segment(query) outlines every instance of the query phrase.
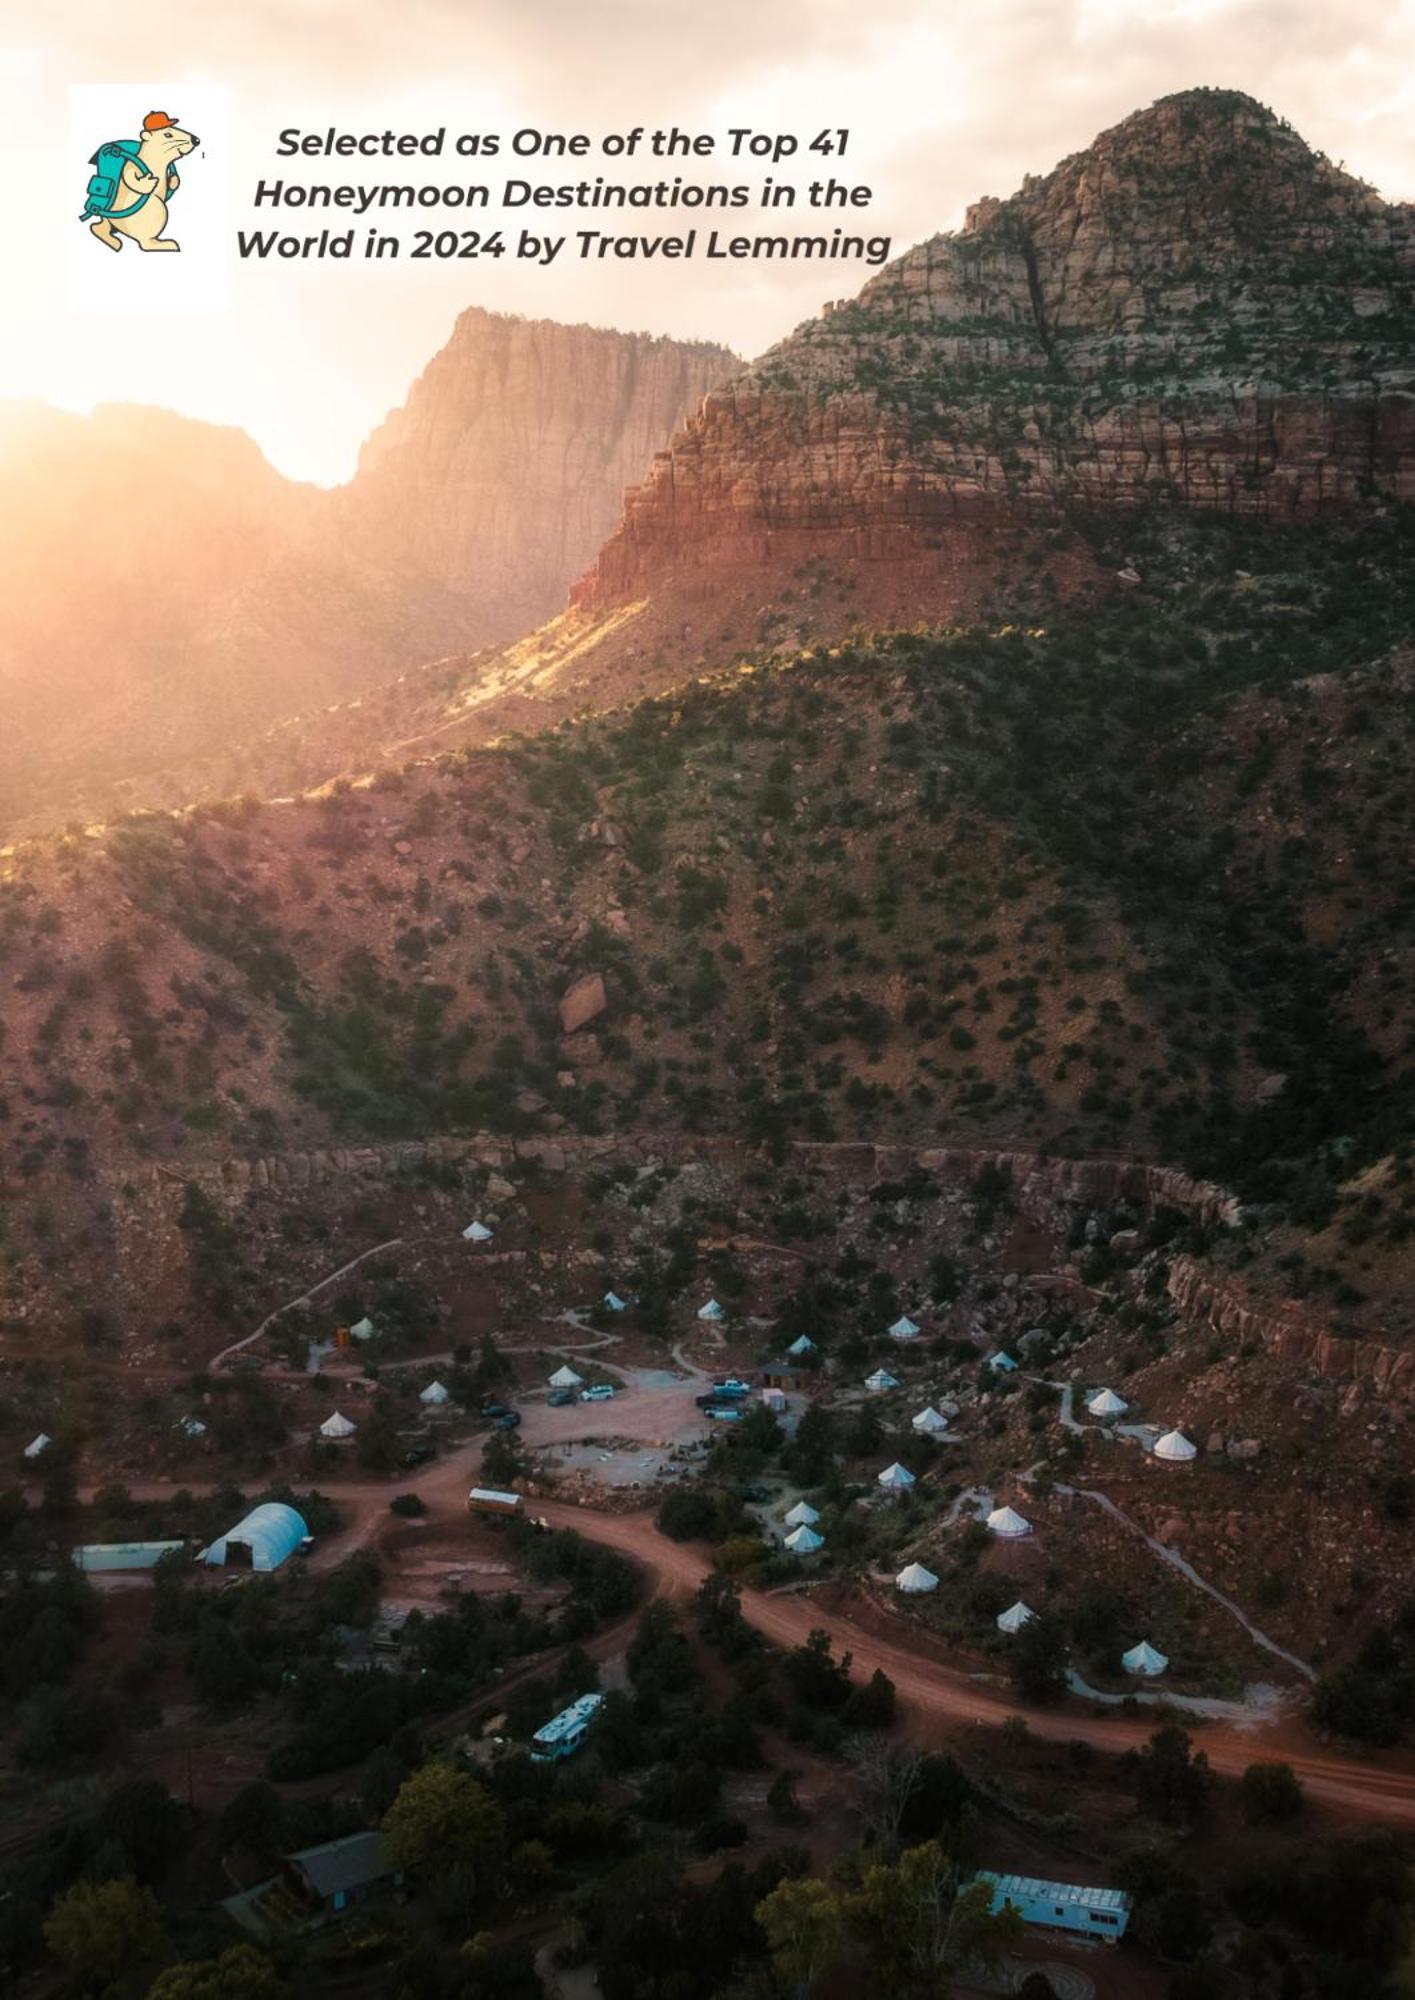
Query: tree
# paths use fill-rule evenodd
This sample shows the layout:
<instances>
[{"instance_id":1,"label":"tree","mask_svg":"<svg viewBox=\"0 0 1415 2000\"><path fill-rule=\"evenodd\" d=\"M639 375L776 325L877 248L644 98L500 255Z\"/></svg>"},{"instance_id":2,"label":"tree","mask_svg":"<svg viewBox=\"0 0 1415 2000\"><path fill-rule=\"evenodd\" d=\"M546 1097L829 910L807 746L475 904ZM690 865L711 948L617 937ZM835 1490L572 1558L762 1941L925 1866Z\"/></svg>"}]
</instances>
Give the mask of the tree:
<instances>
[{"instance_id":1,"label":"tree","mask_svg":"<svg viewBox=\"0 0 1415 2000\"><path fill-rule=\"evenodd\" d=\"M1305 1802L1301 1786L1289 1764L1276 1761L1259 1761L1246 1768L1240 1782L1240 1792L1245 1815L1251 1821L1280 1821L1294 1817L1302 1811Z\"/></svg>"},{"instance_id":2,"label":"tree","mask_svg":"<svg viewBox=\"0 0 1415 2000\"><path fill-rule=\"evenodd\" d=\"M767 1941L773 1967L779 1978L794 1992L804 1996L840 1958L845 1942L845 1910L840 1896L819 1878L806 1877L784 1880L756 1908L756 1919Z\"/></svg>"},{"instance_id":3,"label":"tree","mask_svg":"<svg viewBox=\"0 0 1415 2000\"><path fill-rule=\"evenodd\" d=\"M441 1763L428 1763L403 1783L383 1822L389 1856L396 1867L442 1874L455 1867L483 1873L500 1851L504 1832L503 1813L491 1794L473 1777Z\"/></svg>"},{"instance_id":4,"label":"tree","mask_svg":"<svg viewBox=\"0 0 1415 2000\"><path fill-rule=\"evenodd\" d=\"M905 1851L896 1863L868 1868L851 1911L871 1940L871 1954L887 1991L906 1984L932 1991L965 1966L991 1967L1022 1934L1021 1920L1012 1909L993 1915L991 1886L983 1883L962 1887L964 1864L950 1842L930 1841Z\"/></svg>"},{"instance_id":5,"label":"tree","mask_svg":"<svg viewBox=\"0 0 1415 2000\"><path fill-rule=\"evenodd\" d=\"M287 2000L289 1989L267 1956L248 1943L232 1945L216 1959L180 1963L162 1972L149 1990L146 2000Z\"/></svg>"},{"instance_id":6,"label":"tree","mask_svg":"<svg viewBox=\"0 0 1415 2000\"><path fill-rule=\"evenodd\" d=\"M151 1891L127 1877L97 1883L79 1881L57 1899L43 1927L46 1942L81 1990L105 1989L146 1961L158 1959L167 1948L157 1902Z\"/></svg>"},{"instance_id":7,"label":"tree","mask_svg":"<svg viewBox=\"0 0 1415 2000\"><path fill-rule=\"evenodd\" d=\"M108 1796L94 1825L95 1846L113 1841L139 1881L150 1882L158 1879L183 1842L184 1814L159 1780L136 1779L117 1786Z\"/></svg>"},{"instance_id":8,"label":"tree","mask_svg":"<svg viewBox=\"0 0 1415 2000\"><path fill-rule=\"evenodd\" d=\"M1213 1782L1206 1754L1193 1752L1190 1738L1183 1729L1172 1723L1156 1731L1141 1754L1138 1793L1141 1802L1167 1821L1197 1819L1205 1806Z\"/></svg>"},{"instance_id":9,"label":"tree","mask_svg":"<svg viewBox=\"0 0 1415 2000\"><path fill-rule=\"evenodd\" d=\"M1064 1632L1058 1620L1047 1614L1041 1614L1028 1621L1012 1639L1010 1668L1012 1683L1019 1696L1030 1702L1041 1704L1059 1699L1066 1691L1067 1652Z\"/></svg>"}]
</instances>

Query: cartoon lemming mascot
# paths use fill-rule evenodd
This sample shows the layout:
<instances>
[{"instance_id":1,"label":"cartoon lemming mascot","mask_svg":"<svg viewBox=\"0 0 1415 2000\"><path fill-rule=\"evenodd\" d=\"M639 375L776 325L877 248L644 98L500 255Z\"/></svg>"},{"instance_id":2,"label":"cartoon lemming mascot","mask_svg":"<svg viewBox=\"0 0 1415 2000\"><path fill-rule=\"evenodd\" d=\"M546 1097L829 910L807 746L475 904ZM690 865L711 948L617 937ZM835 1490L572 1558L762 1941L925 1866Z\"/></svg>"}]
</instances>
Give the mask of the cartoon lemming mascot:
<instances>
[{"instance_id":1,"label":"cartoon lemming mascot","mask_svg":"<svg viewBox=\"0 0 1415 2000\"><path fill-rule=\"evenodd\" d=\"M88 184L86 205L80 220L90 221L91 233L114 252L121 250L121 236L130 237L143 251L178 252L181 245L164 235L168 219L168 205L180 184L175 162L190 152L199 142L196 136L181 129L173 118L163 111L152 111L144 119L141 139L110 142L100 147L89 163L95 170Z\"/></svg>"}]
</instances>

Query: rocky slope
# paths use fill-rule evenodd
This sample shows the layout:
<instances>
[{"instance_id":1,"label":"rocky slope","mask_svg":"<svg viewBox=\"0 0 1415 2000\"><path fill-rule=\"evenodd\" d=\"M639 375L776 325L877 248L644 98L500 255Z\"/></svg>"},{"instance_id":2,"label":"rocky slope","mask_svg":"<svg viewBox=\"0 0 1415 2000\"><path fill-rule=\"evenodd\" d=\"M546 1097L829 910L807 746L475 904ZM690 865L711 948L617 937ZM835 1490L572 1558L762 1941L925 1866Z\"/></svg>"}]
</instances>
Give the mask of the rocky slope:
<instances>
[{"instance_id":1,"label":"rocky slope","mask_svg":"<svg viewBox=\"0 0 1415 2000\"><path fill-rule=\"evenodd\" d=\"M1009 199L978 202L961 232L929 239L884 270L856 299L827 309L704 404L629 497L623 522L575 593L579 604L601 608L705 568L788 567L806 557L903 559L936 549L943 565L958 530L1001 520L1049 521L1063 508L1178 504L1281 517L1318 515L1367 493L1415 497L1415 227L1409 206L1392 206L1309 148L1289 127L1242 93L1199 90L1169 98L1125 121Z\"/></svg>"},{"instance_id":2,"label":"rocky slope","mask_svg":"<svg viewBox=\"0 0 1415 2000\"><path fill-rule=\"evenodd\" d=\"M337 498L339 519L353 540L384 566L392 566L415 597L445 594L459 607L465 645L513 638L561 609L566 589L615 526L625 489L705 395L740 366L726 348L578 325L524 320L473 308L461 314L449 340L414 385L406 401L363 446L356 478Z\"/></svg>"}]
</instances>

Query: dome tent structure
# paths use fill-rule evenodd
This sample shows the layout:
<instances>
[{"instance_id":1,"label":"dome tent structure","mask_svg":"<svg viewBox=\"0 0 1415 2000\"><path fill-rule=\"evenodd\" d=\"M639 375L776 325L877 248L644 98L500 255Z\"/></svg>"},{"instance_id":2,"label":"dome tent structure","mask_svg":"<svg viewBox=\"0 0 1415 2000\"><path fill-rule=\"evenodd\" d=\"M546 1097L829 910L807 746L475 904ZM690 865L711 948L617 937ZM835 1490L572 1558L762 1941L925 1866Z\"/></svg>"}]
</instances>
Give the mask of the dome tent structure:
<instances>
[{"instance_id":1,"label":"dome tent structure","mask_svg":"<svg viewBox=\"0 0 1415 2000\"><path fill-rule=\"evenodd\" d=\"M697 1316L699 1320L711 1322L720 1321L726 1317L725 1310L715 1298L710 1298L698 1311Z\"/></svg>"},{"instance_id":2,"label":"dome tent structure","mask_svg":"<svg viewBox=\"0 0 1415 2000\"><path fill-rule=\"evenodd\" d=\"M429 1406L445 1405L450 1399L450 1393L440 1381L434 1380L420 1392L419 1399L422 1404Z\"/></svg>"},{"instance_id":3,"label":"dome tent structure","mask_svg":"<svg viewBox=\"0 0 1415 2000\"><path fill-rule=\"evenodd\" d=\"M365 1342L375 1337L377 1332L375 1323L366 1315L350 1326L349 1331L351 1337L361 1342Z\"/></svg>"},{"instance_id":4,"label":"dome tent structure","mask_svg":"<svg viewBox=\"0 0 1415 2000\"><path fill-rule=\"evenodd\" d=\"M896 1461L882 1471L877 1477L877 1485L885 1491L899 1493L908 1491L916 1483L915 1476L907 1467Z\"/></svg>"},{"instance_id":5,"label":"dome tent structure","mask_svg":"<svg viewBox=\"0 0 1415 2000\"><path fill-rule=\"evenodd\" d=\"M479 1221L475 1220L462 1231L462 1239L475 1243L481 1243L491 1240L493 1232Z\"/></svg>"},{"instance_id":6,"label":"dome tent structure","mask_svg":"<svg viewBox=\"0 0 1415 2000\"><path fill-rule=\"evenodd\" d=\"M1169 1663L1168 1658L1151 1646L1148 1640L1144 1640L1122 1655L1122 1666L1127 1673L1147 1677L1158 1677L1165 1672Z\"/></svg>"},{"instance_id":7,"label":"dome tent structure","mask_svg":"<svg viewBox=\"0 0 1415 2000\"><path fill-rule=\"evenodd\" d=\"M816 1351L816 1343L803 1333L786 1350L788 1356L794 1359L800 1359Z\"/></svg>"},{"instance_id":8,"label":"dome tent structure","mask_svg":"<svg viewBox=\"0 0 1415 2000\"><path fill-rule=\"evenodd\" d=\"M582 1386L583 1378L565 1363L548 1378L550 1387L554 1389L573 1389Z\"/></svg>"},{"instance_id":9,"label":"dome tent structure","mask_svg":"<svg viewBox=\"0 0 1415 2000\"><path fill-rule=\"evenodd\" d=\"M1019 1598L1014 1604L998 1615L995 1620L997 1629L1007 1635L1014 1635L1033 1619L1036 1614Z\"/></svg>"},{"instance_id":10,"label":"dome tent structure","mask_svg":"<svg viewBox=\"0 0 1415 2000\"><path fill-rule=\"evenodd\" d=\"M327 1440L341 1440L349 1438L355 1433L356 1425L337 1410L320 1426L320 1435Z\"/></svg>"},{"instance_id":11,"label":"dome tent structure","mask_svg":"<svg viewBox=\"0 0 1415 2000\"><path fill-rule=\"evenodd\" d=\"M1102 1389L1088 1401L1086 1408L1091 1415L1102 1420L1116 1418L1124 1414L1129 1407L1127 1402L1107 1387Z\"/></svg>"},{"instance_id":12,"label":"dome tent structure","mask_svg":"<svg viewBox=\"0 0 1415 2000\"><path fill-rule=\"evenodd\" d=\"M990 1533L1002 1539L1019 1539L1031 1534L1031 1524L1010 1506L1003 1506L993 1510L988 1516L986 1525Z\"/></svg>"},{"instance_id":13,"label":"dome tent structure","mask_svg":"<svg viewBox=\"0 0 1415 2000\"><path fill-rule=\"evenodd\" d=\"M23 1455L26 1460L32 1461L38 1459L51 1445L53 1441L48 1434L41 1432L24 1449Z\"/></svg>"},{"instance_id":14,"label":"dome tent structure","mask_svg":"<svg viewBox=\"0 0 1415 2000\"><path fill-rule=\"evenodd\" d=\"M864 1386L873 1391L878 1392L893 1390L900 1387L900 1381L884 1369L878 1369L865 1379Z\"/></svg>"},{"instance_id":15,"label":"dome tent structure","mask_svg":"<svg viewBox=\"0 0 1415 2000\"><path fill-rule=\"evenodd\" d=\"M897 1319L887 1330L889 1336L897 1341L911 1341L919 1336L920 1326L906 1314Z\"/></svg>"},{"instance_id":16,"label":"dome tent structure","mask_svg":"<svg viewBox=\"0 0 1415 2000\"><path fill-rule=\"evenodd\" d=\"M909 1564L896 1575L895 1582L896 1589L903 1594L928 1594L938 1589L939 1577L915 1560Z\"/></svg>"},{"instance_id":17,"label":"dome tent structure","mask_svg":"<svg viewBox=\"0 0 1415 2000\"><path fill-rule=\"evenodd\" d=\"M784 1516L787 1527L813 1526L821 1519L818 1511L802 1499Z\"/></svg>"},{"instance_id":18,"label":"dome tent structure","mask_svg":"<svg viewBox=\"0 0 1415 2000\"><path fill-rule=\"evenodd\" d=\"M602 1304L607 1310L617 1313L625 1311L628 1303L612 1290L603 1295Z\"/></svg>"},{"instance_id":19,"label":"dome tent structure","mask_svg":"<svg viewBox=\"0 0 1415 2000\"><path fill-rule=\"evenodd\" d=\"M793 1554L812 1554L824 1546L824 1538L808 1525L804 1524L797 1528L786 1538L784 1546Z\"/></svg>"},{"instance_id":20,"label":"dome tent structure","mask_svg":"<svg viewBox=\"0 0 1415 2000\"><path fill-rule=\"evenodd\" d=\"M911 1420L912 1428L923 1435L939 1436L947 1432L947 1421L937 1409L930 1405L915 1415Z\"/></svg>"},{"instance_id":21,"label":"dome tent structure","mask_svg":"<svg viewBox=\"0 0 1415 2000\"><path fill-rule=\"evenodd\" d=\"M202 1551L199 1559L209 1565L243 1564L258 1572L274 1571L310 1537L304 1518L294 1509L282 1503L266 1502L256 1507L236 1525Z\"/></svg>"},{"instance_id":22,"label":"dome tent structure","mask_svg":"<svg viewBox=\"0 0 1415 2000\"><path fill-rule=\"evenodd\" d=\"M1189 1464L1197 1457L1197 1447L1177 1429L1172 1429L1157 1440L1153 1448L1153 1457L1160 1462L1173 1465Z\"/></svg>"}]
</instances>

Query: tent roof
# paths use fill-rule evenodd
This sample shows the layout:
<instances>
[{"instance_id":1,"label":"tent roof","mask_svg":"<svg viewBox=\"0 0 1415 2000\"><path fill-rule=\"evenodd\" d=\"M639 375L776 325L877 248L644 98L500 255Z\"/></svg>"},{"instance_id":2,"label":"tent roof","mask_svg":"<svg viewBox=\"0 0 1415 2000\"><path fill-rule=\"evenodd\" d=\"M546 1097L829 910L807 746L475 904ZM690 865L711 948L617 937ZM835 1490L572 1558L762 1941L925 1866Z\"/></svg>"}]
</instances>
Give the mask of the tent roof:
<instances>
[{"instance_id":1,"label":"tent roof","mask_svg":"<svg viewBox=\"0 0 1415 2000\"><path fill-rule=\"evenodd\" d=\"M343 1438L353 1435L357 1426L337 1410L320 1426L321 1435L330 1438Z\"/></svg>"},{"instance_id":2,"label":"tent roof","mask_svg":"<svg viewBox=\"0 0 1415 2000\"><path fill-rule=\"evenodd\" d=\"M898 1488L905 1488L915 1483L915 1477L910 1470L899 1462L895 1461L877 1476L877 1483L883 1487Z\"/></svg>"},{"instance_id":3,"label":"tent roof","mask_svg":"<svg viewBox=\"0 0 1415 2000\"><path fill-rule=\"evenodd\" d=\"M816 1344L807 1336L803 1334L792 1343L786 1351L790 1355L798 1356L815 1350Z\"/></svg>"},{"instance_id":4,"label":"tent roof","mask_svg":"<svg viewBox=\"0 0 1415 2000\"><path fill-rule=\"evenodd\" d=\"M1014 1358L1004 1350L999 1349L993 1355L989 1357L988 1366L996 1370L1004 1372L1014 1372L1018 1365Z\"/></svg>"},{"instance_id":5,"label":"tent roof","mask_svg":"<svg viewBox=\"0 0 1415 2000\"><path fill-rule=\"evenodd\" d=\"M203 1551L201 1559L209 1564L222 1565L228 1560L228 1544L244 1545L250 1549L252 1569L269 1572L279 1566L308 1536L309 1531L303 1517L294 1509L283 1503L265 1502L250 1511L242 1520Z\"/></svg>"},{"instance_id":6,"label":"tent roof","mask_svg":"<svg viewBox=\"0 0 1415 2000\"><path fill-rule=\"evenodd\" d=\"M1031 1609L1023 1600L1019 1599L1013 1605L997 1616L995 1621L997 1628L1005 1633L1015 1633L1032 1620L1035 1615Z\"/></svg>"},{"instance_id":7,"label":"tent roof","mask_svg":"<svg viewBox=\"0 0 1415 2000\"><path fill-rule=\"evenodd\" d=\"M920 1333L920 1326L906 1314L897 1319L887 1330L890 1336L896 1339L912 1339Z\"/></svg>"},{"instance_id":8,"label":"tent roof","mask_svg":"<svg viewBox=\"0 0 1415 2000\"><path fill-rule=\"evenodd\" d=\"M1009 1505L994 1509L987 1518L987 1527L993 1534L1005 1537L1019 1537L1030 1533L1030 1523Z\"/></svg>"},{"instance_id":9,"label":"tent roof","mask_svg":"<svg viewBox=\"0 0 1415 2000\"><path fill-rule=\"evenodd\" d=\"M23 1455L28 1459L37 1458L51 1445L52 1441L48 1434L40 1432L25 1449Z\"/></svg>"},{"instance_id":10,"label":"tent roof","mask_svg":"<svg viewBox=\"0 0 1415 2000\"><path fill-rule=\"evenodd\" d=\"M1128 1403L1109 1388L1103 1388L1087 1403L1087 1408L1090 1413L1097 1416L1110 1416L1123 1414L1128 1408Z\"/></svg>"},{"instance_id":11,"label":"tent roof","mask_svg":"<svg viewBox=\"0 0 1415 2000\"><path fill-rule=\"evenodd\" d=\"M350 1336L360 1340L366 1340L375 1336L377 1330L373 1322L367 1315L349 1327Z\"/></svg>"},{"instance_id":12,"label":"tent roof","mask_svg":"<svg viewBox=\"0 0 1415 2000\"><path fill-rule=\"evenodd\" d=\"M1163 1673L1169 1664L1167 1656L1160 1653L1145 1639L1122 1656L1122 1665L1128 1673L1157 1676Z\"/></svg>"},{"instance_id":13,"label":"tent roof","mask_svg":"<svg viewBox=\"0 0 1415 2000\"><path fill-rule=\"evenodd\" d=\"M930 1433L938 1433L947 1429L947 1421L936 1408L929 1404L912 1418L912 1428L918 1431Z\"/></svg>"},{"instance_id":14,"label":"tent roof","mask_svg":"<svg viewBox=\"0 0 1415 2000\"><path fill-rule=\"evenodd\" d=\"M877 1389L892 1389L900 1386L898 1379L884 1369L879 1369L866 1378L865 1383L866 1387Z\"/></svg>"},{"instance_id":15,"label":"tent roof","mask_svg":"<svg viewBox=\"0 0 1415 2000\"><path fill-rule=\"evenodd\" d=\"M385 1837L380 1829L342 1837L284 1857L301 1872L321 1899L328 1900L338 1893L387 1878L397 1871L387 1852Z\"/></svg>"},{"instance_id":16,"label":"tent roof","mask_svg":"<svg viewBox=\"0 0 1415 2000\"><path fill-rule=\"evenodd\" d=\"M474 1221L461 1232L464 1240L479 1242L490 1240L493 1232L479 1221Z\"/></svg>"},{"instance_id":17,"label":"tent roof","mask_svg":"<svg viewBox=\"0 0 1415 2000\"><path fill-rule=\"evenodd\" d=\"M895 1580L898 1589L907 1593L923 1593L932 1591L938 1587L939 1577L918 1562L912 1562L899 1572Z\"/></svg>"},{"instance_id":18,"label":"tent roof","mask_svg":"<svg viewBox=\"0 0 1415 2000\"><path fill-rule=\"evenodd\" d=\"M714 1298L710 1298L698 1311L697 1318L704 1320L718 1320L725 1316L724 1310L718 1301Z\"/></svg>"},{"instance_id":19,"label":"tent roof","mask_svg":"<svg viewBox=\"0 0 1415 2000\"><path fill-rule=\"evenodd\" d=\"M567 1388L581 1386L583 1379L567 1364L562 1366L549 1378L549 1386L556 1388Z\"/></svg>"},{"instance_id":20,"label":"tent roof","mask_svg":"<svg viewBox=\"0 0 1415 2000\"><path fill-rule=\"evenodd\" d=\"M434 1380L421 1391L419 1399L422 1403L435 1404L443 1404L449 1400L449 1392L440 1381Z\"/></svg>"},{"instance_id":21,"label":"tent roof","mask_svg":"<svg viewBox=\"0 0 1415 2000\"><path fill-rule=\"evenodd\" d=\"M802 1499L784 1517L788 1526L813 1525L820 1519L819 1512Z\"/></svg>"},{"instance_id":22,"label":"tent roof","mask_svg":"<svg viewBox=\"0 0 1415 2000\"><path fill-rule=\"evenodd\" d=\"M607 1308L613 1311L621 1311L625 1309L626 1303L618 1294L611 1290L604 1295L602 1302Z\"/></svg>"},{"instance_id":23,"label":"tent roof","mask_svg":"<svg viewBox=\"0 0 1415 2000\"><path fill-rule=\"evenodd\" d=\"M1157 1440L1153 1448L1153 1455L1157 1458L1171 1462L1186 1462L1195 1458L1197 1454L1197 1447L1177 1429L1172 1429Z\"/></svg>"},{"instance_id":24,"label":"tent roof","mask_svg":"<svg viewBox=\"0 0 1415 2000\"><path fill-rule=\"evenodd\" d=\"M824 1538L815 1532L809 1524L801 1524L786 1539L785 1546L794 1553L811 1553L823 1546Z\"/></svg>"}]
</instances>

